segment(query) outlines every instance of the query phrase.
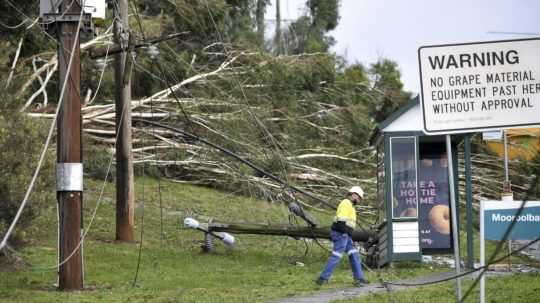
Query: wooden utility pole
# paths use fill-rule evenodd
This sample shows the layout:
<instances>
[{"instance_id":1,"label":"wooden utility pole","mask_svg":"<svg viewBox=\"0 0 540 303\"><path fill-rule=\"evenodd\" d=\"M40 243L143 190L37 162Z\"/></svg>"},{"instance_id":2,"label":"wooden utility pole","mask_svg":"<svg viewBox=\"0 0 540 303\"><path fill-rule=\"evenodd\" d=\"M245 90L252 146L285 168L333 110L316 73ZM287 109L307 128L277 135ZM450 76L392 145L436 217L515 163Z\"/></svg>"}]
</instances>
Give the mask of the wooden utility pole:
<instances>
[{"instance_id":1,"label":"wooden utility pole","mask_svg":"<svg viewBox=\"0 0 540 303\"><path fill-rule=\"evenodd\" d=\"M268 225L260 224L238 223L223 223L214 222L206 224L201 224L201 228L209 232L227 232L235 234L250 234L265 235L286 236L306 238L317 238L330 239L330 226L322 227L316 227L281 225ZM352 233L351 237L353 241L362 242L366 242L370 240L377 241L377 235L375 231L367 230L356 230Z\"/></svg>"},{"instance_id":2,"label":"wooden utility pole","mask_svg":"<svg viewBox=\"0 0 540 303\"><path fill-rule=\"evenodd\" d=\"M58 54L60 83L66 87L61 100L62 104L59 113L57 125L57 198L59 206L60 231L59 242L59 260L61 264L59 268L59 289L83 289L82 248L81 239L82 233L82 179L83 175L82 164L81 118L80 77L81 68L80 63L80 44L78 32L81 6L80 1L64 0L59 11L65 18L57 22L59 41ZM71 66L69 66L70 56L73 56ZM75 17L70 21L68 16Z\"/></svg>"},{"instance_id":3,"label":"wooden utility pole","mask_svg":"<svg viewBox=\"0 0 540 303\"><path fill-rule=\"evenodd\" d=\"M128 0L117 0L118 7L116 12L117 18L114 24L115 38L117 43L123 51L119 53L115 56L115 83L116 87L115 98L116 124L117 143L116 144L116 240L132 242L134 239L133 235L134 217L134 184L133 165L132 142L131 91L130 74L127 70L127 65L129 53L128 47L129 41Z\"/></svg>"}]
</instances>

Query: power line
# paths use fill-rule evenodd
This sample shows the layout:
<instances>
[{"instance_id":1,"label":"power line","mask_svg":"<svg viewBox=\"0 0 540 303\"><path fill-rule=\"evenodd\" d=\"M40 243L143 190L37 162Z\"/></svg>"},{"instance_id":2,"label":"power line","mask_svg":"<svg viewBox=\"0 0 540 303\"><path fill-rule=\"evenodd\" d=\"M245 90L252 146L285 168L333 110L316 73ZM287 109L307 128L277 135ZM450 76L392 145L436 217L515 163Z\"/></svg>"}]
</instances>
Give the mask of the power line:
<instances>
[{"instance_id":1,"label":"power line","mask_svg":"<svg viewBox=\"0 0 540 303\"><path fill-rule=\"evenodd\" d=\"M75 50L77 43L74 43L70 55L69 62L67 68L67 73L62 86L57 107L49 131L45 144L39 159L38 164L22 202L10 226L3 239L0 243L0 251L6 246L7 242L25 207L28 201L29 196L33 189L35 182L40 171L45 157L46 152L50 143L52 137L60 109L63 102L64 93L65 93L70 72L73 61ZM79 18L75 40L78 39L82 21L83 10L82 9Z\"/></svg>"},{"instance_id":2,"label":"power line","mask_svg":"<svg viewBox=\"0 0 540 303\"><path fill-rule=\"evenodd\" d=\"M529 192L521 204L515 216L505 231L505 233L490 258L486 265L455 275L444 278L418 283L409 283L385 281L381 281L380 283L398 286L421 286L435 284L445 282L466 276L476 272L481 271L477 278L473 282L465 294L461 299L460 302L464 302L477 284L483 275L488 269L490 265L497 263L523 250L540 241L540 236L527 244L516 250L512 251L508 254L495 260L495 258L500 251L504 243L507 239L515 225L519 216L522 212L528 199ZM530 187L531 191L538 180L538 176L536 176Z\"/></svg>"},{"instance_id":3,"label":"power line","mask_svg":"<svg viewBox=\"0 0 540 303\"><path fill-rule=\"evenodd\" d=\"M144 224L145 202L145 182L146 184L145 174L146 162L143 162L142 173L142 195L141 202L142 200L141 207L141 224L140 239L138 253L137 265L132 287L135 287L138 278L140 267L142 255L143 242L144 230ZM144 144L144 136L143 134L142 141L143 146Z\"/></svg>"},{"instance_id":4,"label":"power line","mask_svg":"<svg viewBox=\"0 0 540 303\"><path fill-rule=\"evenodd\" d=\"M335 210L335 206L305 191L293 186L270 173L256 166L252 163L235 154L231 151L225 149L217 145L203 139L195 134L195 131L191 120L185 111L174 90L170 84L162 66L157 58L156 62L166 82L168 87L179 106L189 126L192 130L193 134L189 134L189 136L207 144L227 154L269 177L280 184L289 188L325 205ZM137 8L134 6L132 1L130 1L133 10L134 10L136 19L144 41L146 37ZM248 107L248 111L252 114L258 122L259 127L262 127L268 133L271 138L273 143L276 144L273 137L252 112ZM242 92L243 98L247 104L247 97L245 92L236 78L235 79ZM221 34L217 28L210 11L209 12L210 16L213 22L219 37L223 41ZM153 122L145 120L135 119L141 121L152 124ZM164 127L169 127L165 125L156 123L157 126ZM208 3L206 3L208 10L209 10ZM182 131L172 128L177 131L182 132Z\"/></svg>"},{"instance_id":5,"label":"power line","mask_svg":"<svg viewBox=\"0 0 540 303\"><path fill-rule=\"evenodd\" d=\"M499 34L514 35L518 35L535 36L540 36L540 33L526 32L521 32L503 31L489 31L486 33L491 34Z\"/></svg>"},{"instance_id":6,"label":"power line","mask_svg":"<svg viewBox=\"0 0 540 303\"><path fill-rule=\"evenodd\" d=\"M6 24L1 21L0 22L0 26L10 29L12 29L13 30L18 28L24 25L28 22L28 19L24 19L22 22L17 25L11 26Z\"/></svg>"},{"instance_id":7,"label":"power line","mask_svg":"<svg viewBox=\"0 0 540 303\"><path fill-rule=\"evenodd\" d=\"M40 271L53 270L58 268L65 263L74 256L75 252L79 249L93 225L94 220L97 214L98 209L101 204L107 182L108 177L110 173L114 158L114 153L112 153L110 159L109 157L109 162L104 180L102 185L100 191L97 201L90 220L88 226L82 236L78 244L74 250L63 260L53 266L43 267L32 267L32 271ZM117 140L117 135L114 142L113 147L116 148ZM121 122L123 118L123 111L120 117ZM96 92L96 96L99 92L99 86ZM54 126L55 122L53 121L52 125ZM104 69L107 67L105 66L102 68Z\"/></svg>"},{"instance_id":8,"label":"power line","mask_svg":"<svg viewBox=\"0 0 540 303\"><path fill-rule=\"evenodd\" d=\"M449 281L469 275L479 271L485 272L491 265L499 262L505 259L522 251L540 241L540 237L517 249L497 259L491 261L487 264L469 271L463 272L457 275L453 275L445 278L437 279L419 283L413 283L385 281L383 279L382 283L397 286L403 286L407 287L431 285ZM461 301L465 300L468 294L465 294ZM476 278L479 279L480 277Z\"/></svg>"},{"instance_id":9,"label":"power line","mask_svg":"<svg viewBox=\"0 0 540 303\"><path fill-rule=\"evenodd\" d=\"M517 222L517 218L520 216L523 211L531 193L538 181L538 175L536 175L534 179L531 183L529 190L521 203L520 207L516 213L515 216L506 230L502 238L498 243L496 249L490 257L488 264L492 264L493 260L500 251L502 249L503 245L510 235L513 229ZM487 267L485 267L480 274L469 288L460 302L464 302L465 299L471 294L473 289L477 285L487 269ZM535 242L540 239L539 237Z\"/></svg>"}]
</instances>

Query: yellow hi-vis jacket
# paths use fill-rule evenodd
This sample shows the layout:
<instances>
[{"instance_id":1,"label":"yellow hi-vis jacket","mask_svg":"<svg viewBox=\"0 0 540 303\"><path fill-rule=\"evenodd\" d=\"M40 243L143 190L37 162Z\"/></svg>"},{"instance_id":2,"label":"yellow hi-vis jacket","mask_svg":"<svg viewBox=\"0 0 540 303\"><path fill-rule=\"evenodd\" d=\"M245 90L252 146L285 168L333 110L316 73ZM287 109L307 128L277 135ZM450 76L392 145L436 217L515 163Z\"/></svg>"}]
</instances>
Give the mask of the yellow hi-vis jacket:
<instances>
[{"instance_id":1,"label":"yellow hi-vis jacket","mask_svg":"<svg viewBox=\"0 0 540 303\"><path fill-rule=\"evenodd\" d=\"M336 212L336 216L334 218L334 222L338 222L341 221L345 222L345 224L353 230L356 226L356 212L352 202L348 199L345 199L340 202Z\"/></svg>"}]
</instances>

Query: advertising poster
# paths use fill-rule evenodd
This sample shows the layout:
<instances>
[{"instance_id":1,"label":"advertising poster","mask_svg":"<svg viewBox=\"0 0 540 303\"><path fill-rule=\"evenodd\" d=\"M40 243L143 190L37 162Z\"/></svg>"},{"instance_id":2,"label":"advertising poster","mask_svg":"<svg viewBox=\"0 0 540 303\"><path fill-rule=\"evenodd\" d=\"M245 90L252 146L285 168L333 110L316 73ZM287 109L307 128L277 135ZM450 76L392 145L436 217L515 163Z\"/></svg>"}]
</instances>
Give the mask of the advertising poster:
<instances>
[{"instance_id":1,"label":"advertising poster","mask_svg":"<svg viewBox=\"0 0 540 303\"><path fill-rule=\"evenodd\" d=\"M448 165L446 152L421 152L420 155L418 192L419 198L419 222L421 249L447 249L451 248L451 222L449 202Z\"/></svg>"}]
</instances>

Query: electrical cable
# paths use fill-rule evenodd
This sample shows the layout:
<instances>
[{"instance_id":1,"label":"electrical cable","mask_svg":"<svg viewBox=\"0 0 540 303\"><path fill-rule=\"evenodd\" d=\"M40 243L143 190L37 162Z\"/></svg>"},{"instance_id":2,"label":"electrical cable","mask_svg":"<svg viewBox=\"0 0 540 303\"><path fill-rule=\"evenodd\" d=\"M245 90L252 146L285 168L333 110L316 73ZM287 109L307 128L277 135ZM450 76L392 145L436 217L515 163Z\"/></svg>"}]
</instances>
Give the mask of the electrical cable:
<instances>
[{"instance_id":1,"label":"electrical cable","mask_svg":"<svg viewBox=\"0 0 540 303\"><path fill-rule=\"evenodd\" d=\"M82 244L90 230L93 225L94 220L96 217L98 209L101 204L106 185L107 183L108 177L110 173L114 158L114 153L112 153L109 159L109 163L107 169L104 180L102 184L98 198L90 220L88 225L79 242L77 246L64 260L60 262L55 266L41 267L32 266L31 271L44 271L56 269L60 266L64 264L72 257ZM113 146L115 149L118 141L118 136L115 136L115 140ZM124 115L124 110L119 118L120 124L123 119Z\"/></svg>"},{"instance_id":2,"label":"electrical cable","mask_svg":"<svg viewBox=\"0 0 540 303\"><path fill-rule=\"evenodd\" d=\"M158 181L158 196L160 212L160 245L163 246L164 235L163 228L163 209L162 198L161 177L161 171L159 170L158 161L158 152L156 140L154 140L154 154L157 172L158 176L157 175ZM151 116L153 117L154 115L153 106L153 102L150 103ZM155 128L156 127L152 126L152 133L153 131L155 137Z\"/></svg>"},{"instance_id":3,"label":"electrical cable","mask_svg":"<svg viewBox=\"0 0 540 303\"><path fill-rule=\"evenodd\" d=\"M24 19L22 22L16 25L12 26L6 24L1 21L0 22L0 26L10 29L12 29L13 30L18 28L24 25L28 22L29 19Z\"/></svg>"},{"instance_id":4,"label":"electrical cable","mask_svg":"<svg viewBox=\"0 0 540 303\"><path fill-rule=\"evenodd\" d=\"M142 187L141 194L142 192L141 203L141 224L140 239L138 253L137 265L132 287L136 287L136 285L139 273L142 256L143 241L144 231L144 223L145 201L145 185L146 181L145 178L145 174L146 162L143 162L142 171ZM142 139L143 144L144 146L144 135Z\"/></svg>"},{"instance_id":5,"label":"electrical cable","mask_svg":"<svg viewBox=\"0 0 540 303\"><path fill-rule=\"evenodd\" d=\"M88 104L92 104L97 96L101 86L102 81L107 65L108 54L109 54L111 44L109 43L108 43L104 59L104 65L100 74L100 76L96 90L96 92L93 97L89 100ZM112 24L106 31L104 34L107 34L112 28Z\"/></svg>"},{"instance_id":6,"label":"electrical cable","mask_svg":"<svg viewBox=\"0 0 540 303\"><path fill-rule=\"evenodd\" d=\"M412 283L414 282L409 283L401 282L383 281L384 284L399 286L406 286L404 287L413 286L422 286L436 284L449 281L472 274L479 271L484 271L488 269L491 265L499 262L526 249L527 248L540 241L540 237L539 237L516 250L499 258L494 260L486 265L461 273L457 275L453 275L448 277L419 283Z\"/></svg>"},{"instance_id":7,"label":"electrical cable","mask_svg":"<svg viewBox=\"0 0 540 303\"><path fill-rule=\"evenodd\" d=\"M233 152L220 147L205 140L207 144L233 157L261 173L267 176L273 180L284 186L290 187L294 190L319 202L333 209L337 209L335 206L298 188L292 186L288 183L283 181L274 175L259 168L250 162L233 153ZM189 126L194 133L195 131L192 122L175 93L170 84L162 66L158 60L155 60L167 83L167 85L172 94L174 99L178 103L183 114L187 121ZM131 0L129 0L135 13L136 19L142 35L144 40L146 37L138 11L136 7ZM202 142L200 137L195 134L190 134L189 137L196 139ZM152 121L139 120L147 123ZM163 127L164 125L155 124L158 126ZM245 93L243 93L245 99L246 98Z\"/></svg>"},{"instance_id":8,"label":"electrical cable","mask_svg":"<svg viewBox=\"0 0 540 303\"><path fill-rule=\"evenodd\" d=\"M160 245L163 246L164 235L163 230L163 207L162 202L161 179L161 171L159 170L158 161L158 155L157 142L158 141L154 140L154 153L155 163L157 171L158 177L157 175L158 183L158 196L160 212ZM150 103L150 107L151 117L153 118L154 116L153 99L151 99ZM151 130L153 134L154 138L156 135L156 131L155 126L152 125Z\"/></svg>"},{"instance_id":9,"label":"electrical cable","mask_svg":"<svg viewBox=\"0 0 540 303\"><path fill-rule=\"evenodd\" d=\"M167 125L156 123L156 126L168 128L168 129L186 135L191 138L204 143L211 146L232 157L240 161L273 180L278 183L304 195L325 205L333 209L337 209L334 205L327 202L305 191L293 186L274 175L256 166L252 162L248 161L236 154L231 151L205 140L195 134L188 134L187 132L180 130L176 128L169 129ZM170 90L171 90L173 97L179 105L183 114L188 122L188 124L193 132L194 130L192 123L175 93L167 79L165 74L164 77ZM151 124L156 122L144 120L138 120L140 121ZM158 67L160 67L160 70L164 73L161 63L157 62Z\"/></svg>"},{"instance_id":10,"label":"electrical cable","mask_svg":"<svg viewBox=\"0 0 540 303\"><path fill-rule=\"evenodd\" d=\"M425 282L415 283L393 282L380 279L381 284L388 289L387 285L404 286L422 286L440 283L449 281L472 274L473 273L480 271L479 275L473 282L465 294L460 300L459 302L464 302L472 292L472 291L482 277L491 265L500 262L540 241L540 237L537 238L516 250L512 251L508 254L495 260L495 258L502 248L503 245L507 239L516 223L518 218L522 212L529 197L531 190L538 181L538 176L536 176L531 184L530 189L526 196L523 200L519 208L510 224L505 231L503 237L499 242L495 250L489 259L486 265L455 275L449 277L427 281Z\"/></svg>"},{"instance_id":11,"label":"electrical cable","mask_svg":"<svg viewBox=\"0 0 540 303\"><path fill-rule=\"evenodd\" d=\"M538 181L538 175L536 175L531 183L529 190L521 203L520 207L516 213L510 224L506 230L502 238L497 245L495 250L490 257L487 263L490 264L496 263L493 260L503 247L504 244L508 238L517 221L517 219L523 211L531 193ZM465 299L471 294L473 289L477 285L484 274L487 271L488 267L484 267L479 276L475 279L473 283L466 292L460 302L464 302ZM499 262L500 260L496 261Z\"/></svg>"},{"instance_id":12,"label":"electrical cable","mask_svg":"<svg viewBox=\"0 0 540 303\"><path fill-rule=\"evenodd\" d=\"M0 243L0 251L4 248L20 217L28 201L29 196L33 189L35 182L40 171L45 158L45 155L51 140L54 129L56 125L57 118L63 101L64 94L67 86L67 82L71 77L69 75L73 61L75 49L78 44L74 43L70 53L70 57L67 68L67 73L62 86L57 107L49 131L45 144L39 159L38 164L32 178L29 186L27 190L19 208L3 239ZM79 18L78 25L75 40L78 41L82 20L83 11L82 9Z\"/></svg>"}]
</instances>

